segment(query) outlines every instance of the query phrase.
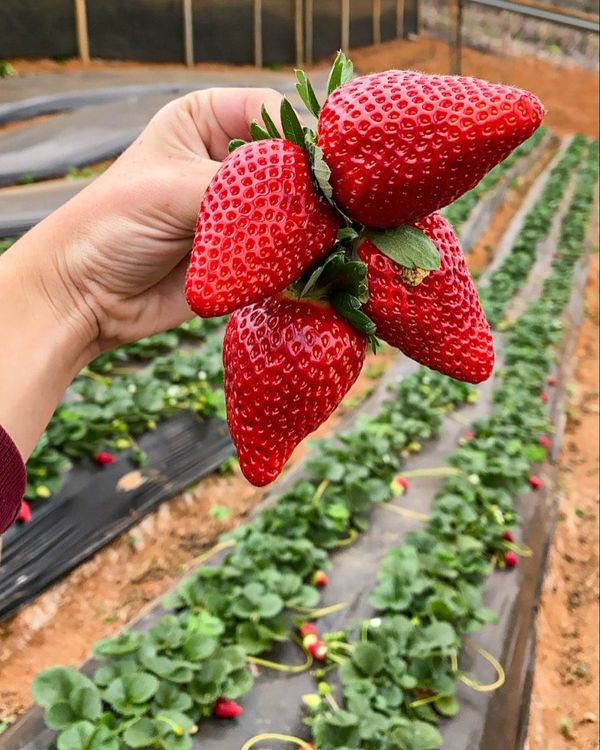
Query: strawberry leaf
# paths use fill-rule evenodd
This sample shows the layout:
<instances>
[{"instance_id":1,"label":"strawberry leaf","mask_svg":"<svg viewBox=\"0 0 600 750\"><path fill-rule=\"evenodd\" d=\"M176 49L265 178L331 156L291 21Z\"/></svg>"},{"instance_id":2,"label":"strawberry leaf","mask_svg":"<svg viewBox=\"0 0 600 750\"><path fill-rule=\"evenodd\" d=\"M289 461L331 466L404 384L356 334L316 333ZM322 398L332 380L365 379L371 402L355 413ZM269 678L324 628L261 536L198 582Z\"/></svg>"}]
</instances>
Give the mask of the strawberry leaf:
<instances>
[{"instance_id":1,"label":"strawberry leaf","mask_svg":"<svg viewBox=\"0 0 600 750\"><path fill-rule=\"evenodd\" d=\"M338 242L352 241L358 238L358 233L353 227L349 226L345 226L338 230L336 238Z\"/></svg>"},{"instance_id":2,"label":"strawberry leaf","mask_svg":"<svg viewBox=\"0 0 600 750\"><path fill-rule=\"evenodd\" d=\"M283 132L286 139L304 148L306 147L304 131L296 113L289 101L284 97L281 102L280 114Z\"/></svg>"},{"instance_id":3,"label":"strawberry leaf","mask_svg":"<svg viewBox=\"0 0 600 750\"><path fill-rule=\"evenodd\" d=\"M228 147L228 152L231 153L241 146L245 145L246 143L247 142L241 139L233 139L229 142Z\"/></svg>"},{"instance_id":4,"label":"strawberry leaf","mask_svg":"<svg viewBox=\"0 0 600 750\"><path fill-rule=\"evenodd\" d=\"M405 225L392 229L383 231L369 230L363 234L368 239L384 254L395 262L407 268L417 267L426 270L434 270L439 268L441 263L438 251L433 241L420 230L412 226Z\"/></svg>"},{"instance_id":5,"label":"strawberry leaf","mask_svg":"<svg viewBox=\"0 0 600 750\"><path fill-rule=\"evenodd\" d=\"M312 155L312 165L314 175L321 190L327 199L331 202L333 194L333 190L330 184L329 179L331 174L331 170L325 161L322 149L315 144L311 147Z\"/></svg>"},{"instance_id":6,"label":"strawberry leaf","mask_svg":"<svg viewBox=\"0 0 600 750\"><path fill-rule=\"evenodd\" d=\"M375 325L371 319L361 310L361 302L357 297L347 292L339 292L331 296L330 302L332 306L338 313L344 317L356 328L360 331L368 335L375 333Z\"/></svg>"},{"instance_id":7,"label":"strawberry leaf","mask_svg":"<svg viewBox=\"0 0 600 750\"><path fill-rule=\"evenodd\" d=\"M263 128L255 119L250 126L250 132L253 141L257 141L272 138L268 131Z\"/></svg>"},{"instance_id":8,"label":"strawberry leaf","mask_svg":"<svg viewBox=\"0 0 600 750\"><path fill-rule=\"evenodd\" d=\"M296 68L295 73L297 81L296 86L297 91L301 99L311 114L312 114L317 118L320 112L320 105L313 88L305 72Z\"/></svg>"},{"instance_id":9,"label":"strawberry leaf","mask_svg":"<svg viewBox=\"0 0 600 750\"><path fill-rule=\"evenodd\" d=\"M272 119L268 113L264 104L263 103L261 110L261 115L265 126L267 131L272 138L281 138L281 135Z\"/></svg>"},{"instance_id":10,"label":"strawberry leaf","mask_svg":"<svg viewBox=\"0 0 600 750\"><path fill-rule=\"evenodd\" d=\"M332 66L327 83L327 95L329 95L342 84L351 80L353 75L353 64L345 55L342 51L339 51Z\"/></svg>"}]
</instances>

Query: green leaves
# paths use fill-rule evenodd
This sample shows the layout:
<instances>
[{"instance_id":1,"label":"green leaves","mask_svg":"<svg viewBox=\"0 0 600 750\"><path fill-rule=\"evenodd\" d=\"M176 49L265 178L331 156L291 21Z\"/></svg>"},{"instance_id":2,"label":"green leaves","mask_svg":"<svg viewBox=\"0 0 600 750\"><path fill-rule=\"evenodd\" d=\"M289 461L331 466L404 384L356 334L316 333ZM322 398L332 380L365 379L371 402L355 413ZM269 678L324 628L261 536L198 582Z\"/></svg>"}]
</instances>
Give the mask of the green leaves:
<instances>
[{"instance_id":1,"label":"green leaves","mask_svg":"<svg viewBox=\"0 0 600 750\"><path fill-rule=\"evenodd\" d=\"M309 146L309 153L311 154L312 170L314 175L321 190L327 199L331 202L333 197L333 191L330 182L331 171L324 158L322 149L314 143Z\"/></svg>"},{"instance_id":2,"label":"green leaves","mask_svg":"<svg viewBox=\"0 0 600 750\"><path fill-rule=\"evenodd\" d=\"M303 128L294 109L288 100L284 97L281 102L280 115L283 132L286 139L305 149L305 136Z\"/></svg>"},{"instance_id":3,"label":"green leaves","mask_svg":"<svg viewBox=\"0 0 600 750\"><path fill-rule=\"evenodd\" d=\"M406 225L389 230L367 230L363 235L368 239L383 253L393 261L409 269L416 268L427 270L434 270L439 268L441 263L438 251L431 239L420 230L413 226Z\"/></svg>"},{"instance_id":4,"label":"green leaves","mask_svg":"<svg viewBox=\"0 0 600 750\"><path fill-rule=\"evenodd\" d=\"M342 51L339 51L336 57L329 74L326 87L328 96L337 88L341 85L351 80L353 76L353 64L345 55Z\"/></svg>"},{"instance_id":5,"label":"green leaves","mask_svg":"<svg viewBox=\"0 0 600 750\"><path fill-rule=\"evenodd\" d=\"M359 642L354 648L352 655L352 661L361 672L366 676L373 676L379 672L383 667L384 663L384 656L381 650L374 644L367 642Z\"/></svg>"},{"instance_id":6,"label":"green leaves","mask_svg":"<svg viewBox=\"0 0 600 750\"><path fill-rule=\"evenodd\" d=\"M103 697L105 701L112 705L114 709L125 716L129 716L143 713L146 709L145 705L148 701L157 691L159 687L159 682L155 676L146 672L137 672L115 679L105 691Z\"/></svg>"},{"instance_id":7,"label":"green leaves","mask_svg":"<svg viewBox=\"0 0 600 750\"><path fill-rule=\"evenodd\" d=\"M119 741L110 731L101 726L95 726L90 722L82 721L74 724L64 731L59 734L57 741L57 746L58 750L119 750Z\"/></svg>"},{"instance_id":8,"label":"green leaves","mask_svg":"<svg viewBox=\"0 0 600 750\"><path fill-rule=\"evenodd\" d=\"M305 72L296 68L295 73L297 82L296 85L297 92L311 114L318 118L320 110L320 105L313 88Z\"/></svg>"}]
</instances>

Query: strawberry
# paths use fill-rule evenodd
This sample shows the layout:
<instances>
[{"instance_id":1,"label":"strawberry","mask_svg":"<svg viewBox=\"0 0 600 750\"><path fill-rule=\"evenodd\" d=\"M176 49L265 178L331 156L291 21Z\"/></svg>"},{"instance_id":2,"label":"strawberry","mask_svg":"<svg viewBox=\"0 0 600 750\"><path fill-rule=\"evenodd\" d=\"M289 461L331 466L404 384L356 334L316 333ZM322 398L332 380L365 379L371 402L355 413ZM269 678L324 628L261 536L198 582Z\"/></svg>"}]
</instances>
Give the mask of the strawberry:
<instances>
[{"instance_id":1,"label":"strawberry","mask_svg":"<svg viewBox=\"0 0 600 750\"><path fill-rule=\"evenodd\" d=\"M550 386L555 386L557 383L557 377L554 375L549 375L547 379L547 384Z\"/></svg>"},{"instance_id":2,"label":"strawberry","mask_svg":"<svg viewBox=\"0 0 600 750\"><path fill-rule=\"evenodd\" d=\"M307 622L298 627L299 632L302 637L309 635L314 635L318 636L318 629L313 623Z\"/></svg>"},{"instance_id":3,"label":"strawberry","mask_svg":"<svg viewBox=\"0 0 600 750\"><path fill-rule=\"evenodd\" d=\"M218 698L213 708L213 715L217 718L228 719L236 718L244 712L244 708L233 700L221 697L222 698Z\"/></svg>"},{"instance_id":4,"label":"strawberry","mask_svg":"<svg viewBox=\"0 0 600 750\"><path fill-rule=\"evenodd\" d=\"M317 570L314 575L312 582L314 586L319 587L324 587L328 585L329 581L327 574L322 570Z\"/></svg>"},{"instance_id":5,"label":"strawberry","mask_svg":"<svg viewBox=\"0 0 600 750\"><path fill-rule=\"evenodd\" d=\"M30 506L28 502L22 499L19 511L17 516L17 520L24 523L28 523L31 521L32 515Z\"/></svg>"},{"instance_id":6,"label":"strawberry","mask_svg":"<svg viewBox=\"0 0 600 750\"><path fill-rule=\"evenodd\" d=\"M551 440L547 435L543 434L539 437L538 443L543 447L546 448L550 448L552 444Z\"/></svg>"},{"instance_id":7,"label":"strawberry","mask_svg":"<svg viewBox=\"0 0 600 750\"><path fill-rule=\"evenodd\" d=\"M316 643L311 643L305 646L306 651L312 656L314 660L320 662L325 661L327 656L328 650L327 646L321 641L317 641Z\"/></svg>"},{"instance_id":8,"label":"strawberry","mask_svg":"<svg viewBox=\"0 0 600 750\"><path fill-rule=\"evenodd\" d=\"M529 483L532 489L536 490L541 489L545 486L544 485L543 481L540 477L536 475L533 475L529 477Z\"/></svg>"},{"instance_id":9,"label":"strawberry","mask_svg":"<svg viewBox=\"0 0 600 750\"><path fill-rule=\"evenodd\" d=\"M192 310L202 317L222 315L282 291L309 267L326 255L333 246L340 221L335 211L314 186L307 152L295 143L279 138L244 144L231 153L208 187L201 205L185 287L186 298Z\"/></svg>"},{"instance_id":10,"label":"strawberry","mask_svg":"<svg viewBox=\"0 0 600 750\"><path fill-rule=\"evenodd\" d=\"M450 224L439 214L433 214L418 222L416 226L433 241L440 255L441 265L439 269L431 271L415 286L411 275L416 269L406 269L386 256L369 240L364 240L358 247L358 256L368 267L369 298L363 309L375 324L378 336L416 361L459 380L475 383L481 382L490 376L495 361L492 335L470 276L459 244Z\"/></svg>"},{"instance_id":11,"label":"strawberry","mask_svg":"<svg viewBox=\"0 0 600 750\"><path fill-rule=\"evenodd\" d=\"M509 542L514 542L514 534L510 530L506 530L502 535L502 539Z\"/></svg>"},{"instance_id":12,"label":"strawberry","mask_svg":"<svg viewBox=\"0 0 600 750\"><path fill-rule=\"evenodd\" d=\"M355 328L326 302L308 298L296 298L287 293L275 296L236 311L228 321L223 344L224 379L228 423L242 471L249 481L259 487L276 479L297 444L329 417L358 376L364 360L367 338Z\"/></svg>"},{"instance_id":13,"label":"strawberry","mask_svg":"<svg viewBox=\"0 0 600 750\"><path fill-rule=\"evenodd\" d=\"M105 451L100 451L95 454L94 458L97 464L102 465L110 465L115 463L116 459L115 455L109 452Z\"/></svg>"},{"instance_id":14,"label":"strawberry","mask_svg":"<svg viewBox=\"0 0 600 750\"><path fill-rule=\"evenodd\" d=\"M320 111L318 122L318 145L331 172L329 180L336 203L353 219L369 227L389 228L413 222L450 203L477 184L486 173L533 133L540 126L544 113L542 105L534 95L524 90L467 77L431 75L410 71L391 70L357 78L343 84L329 95Z\"/></svg>"},{"instance_id":15,"label":"strawberry","mask_svg":"<svg viewBox=\"0 0 600 750\"><path fill-rule=\"evenodd\" d=\"M518 566L518 558L515 552L510 550L505 553L504 558L505 565L509 568L513 568Z\"/></svg>"},{"instance_id":16,"label":"strawberry","mask_svg":"<svg viewBox=\"0 0 600 750\"><path fill-rule=\"evenodd\" d=\"M392 481L392 488L395 494L402 494L409 489L410 485L409 481L404 477L398 474Z\"/></svg>"},{"instance_id":17,"label":"strawberry","mask_svg":"<svg viewBox=\"0 0 600 750\"><path fill-rule=\"evenodd\" d=\"M543 403L545 403L545 404L549 402L549 395L545 392L541 392L540 394L540 398Z\"/></svg>"}]
</instances>

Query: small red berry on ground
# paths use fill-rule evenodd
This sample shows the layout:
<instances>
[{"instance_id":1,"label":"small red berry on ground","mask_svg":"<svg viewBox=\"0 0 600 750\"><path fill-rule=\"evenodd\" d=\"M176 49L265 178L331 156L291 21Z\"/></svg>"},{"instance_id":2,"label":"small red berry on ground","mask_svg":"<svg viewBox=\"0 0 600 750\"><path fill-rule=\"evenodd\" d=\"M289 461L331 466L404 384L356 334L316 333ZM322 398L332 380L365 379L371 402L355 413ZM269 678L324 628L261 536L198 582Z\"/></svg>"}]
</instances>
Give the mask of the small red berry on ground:
<instances>
[{"instance_id":1,"label":"small red berry on ground","mask_svg":"<svg viewBox=\"0 0 600 750\"><path fill-rule=\"evenodd\" d=\"M227 719L236 718L244 712L244 708L235 702L235 701L224 698L218 698L213 708L213 715L218 718Z\"/></svg>"},{"instance_id":2,"label":"small red berry on ground","mask_svg":"<svg viewBox=\"0 0 600 750\"><path fill-rule=\"evenodd\" d=\"M100 451L95 454L95 460L97 464L102 465L110 465L115 463L116 459L115 455L107 451Z\"/></svg>"},{"instance_id":3,"label":"small red berry on ground","mask_svg":"<svg viewBox=\"0 0 600 750\"><path fill-rule=\"evenodd\" d=\"M536 490L541 489L545 486L541 478L536 475L533 475L529 477L529 483L532 489Z\"/></svg>"},{"instance_id":4,"label":"small red berry on ground","mask_svg":"<svg viewBox=\"0 0 600 750\"><path fill-rule=\"evenodd\" d=\"M507 568L512 568L517 567L519 563L518 558L515 552L510 550L505 553L504 560Z\"/></svg>"},{"instance_id":5,"label":"small red berry on ground","mask_svg":"<svg viewBox=\"0 0 600 750\"><path fill-rule=\"evenodd\" d=\"M17 520L21 522L26 523L30 522L32 515L30 506L28 502L22 499L19 512L17 516Z\"/></svg>"}]
</instances>

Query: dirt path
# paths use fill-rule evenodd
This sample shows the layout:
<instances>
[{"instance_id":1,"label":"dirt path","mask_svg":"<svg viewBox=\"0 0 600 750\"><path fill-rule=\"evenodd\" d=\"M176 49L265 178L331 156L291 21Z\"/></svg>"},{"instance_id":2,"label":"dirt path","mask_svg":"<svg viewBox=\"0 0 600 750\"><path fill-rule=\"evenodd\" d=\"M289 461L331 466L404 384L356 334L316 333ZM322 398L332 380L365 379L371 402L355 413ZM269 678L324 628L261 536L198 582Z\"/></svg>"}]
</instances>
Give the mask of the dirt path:
<instances>
[{"instance_id":1,"label":"dirt path","mask_svg":"<svg viewBox=\"0 0 600 750\"><path fill-rule=\"evenodd\" d=\"M598 74L574 67L559 67L533 57L507 57L479 52L465 47L463 54L463 74L515 85L532 91L541 99L547 110L545 124L559 135L580 132L595 137L599 134L598 113L599 107ZM433 73L449 73L449 57L448 46L440 41L424 37L414 41L396 40L375 46L352 50L350 55L357 69L363 73L395 67Z\"/></svg>"},{"instance_id":2,"label":"dirt path","mask_svg":"<svg viewBox=\"0 0 600 750\"><path fill-rule=\"evenodd\" d=\"M590 260L590 279L586 292L586 315L578 337L567 428L560 460L562 491L560 502L560 517L553 542L538 623L538 644L527 750L597 750L599 737L598 695L599 691L598 667L599 659L598 636L599 629L598 584L599 439L598 430L599 398L599 313L598 290L599 257L596 253Z\"/></svg>"}]
</instances>

